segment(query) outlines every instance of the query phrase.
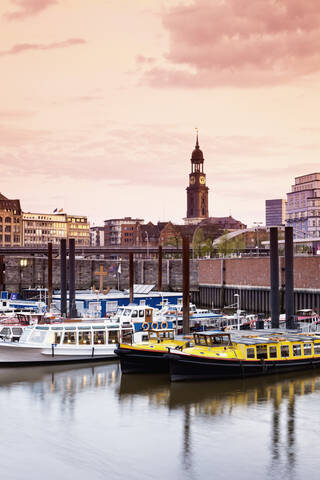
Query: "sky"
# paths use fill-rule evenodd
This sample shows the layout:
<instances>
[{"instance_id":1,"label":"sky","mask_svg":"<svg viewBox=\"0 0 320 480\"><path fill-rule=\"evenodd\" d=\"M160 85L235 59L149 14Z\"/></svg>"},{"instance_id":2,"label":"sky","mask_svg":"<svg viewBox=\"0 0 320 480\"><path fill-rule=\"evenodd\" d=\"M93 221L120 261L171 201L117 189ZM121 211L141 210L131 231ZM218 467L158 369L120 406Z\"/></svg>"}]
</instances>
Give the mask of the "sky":
<instances>
[{"instance_id":1,"label":"sky","mask_svg":"<svg viewBox=\"0 0 320 480\"><path fill-rule=\"evenodd\" d=\"M282 198L289 192L296 176L319 171L320 131L320 4L318 0L0 0L0 70L1 78L0 101L0 192L8 198L19 198L23 211L51 213L56 207L70 214L87 215L92 224L101 225L105 219L129 216L155 222L170 220L181 224L186 214L186 194L191 154L195 144L195 128L199 128L199 142L205 158L204 166L209 190L209 216L232 216L249 225L265 219L265 199Z\"/></svg>"}]
</instances>

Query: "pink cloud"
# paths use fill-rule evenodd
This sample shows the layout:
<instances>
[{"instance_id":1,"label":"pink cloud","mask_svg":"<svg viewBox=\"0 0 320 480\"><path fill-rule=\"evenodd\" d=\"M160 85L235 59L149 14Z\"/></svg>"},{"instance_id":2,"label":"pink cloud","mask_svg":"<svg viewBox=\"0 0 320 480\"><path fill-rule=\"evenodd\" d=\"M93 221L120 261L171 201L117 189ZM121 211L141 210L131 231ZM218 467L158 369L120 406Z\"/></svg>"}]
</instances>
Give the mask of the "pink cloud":
<instances>
[{"instance_id":1,"label":"pink cloud","mask_svg":"<svg viewBox=\"0 0 320 480\"><path fill-rule=\"evenodd\" d=\"M44 10L53 5L59 4L57 0L12 0L10 1L20 9L13 12L9 12L4 16L10 20L20 20L25 18L31 16L41 13Z\"/></svg>"},{"instance_id":2,"label":"pink cloud","mask_svg":"<svg viewBox=\"0 0 320 480\"><path fill-rule=\"evenodd\" d=\"M316 0L303 1L299 0L226 0L222 2L207 0L195 0L192 5L179 5L163 12L163 24L169 35L169 50L164 56L166 64L149 69L144 74L144 81L154 86L210 87L223 85L242 86L254 86L279 84L290 81L294 78L316 72L320 70L320 2Z\"/></svg>"},{"instance_id":3,"label":"pink cloud","mask_svg":"<svg viewBox=\"0 0 320 480\"><path fill-rule=\"evenodd\" d=\"M8 50L0 51L0 56L13 55L22 53L26 51L35 50L47 50L63 48L69 47L75 45L81 44L85 44L86 40L79 38L72 38L61 42L56 42L49 44L37 44L27 43L17 44Z\"/></svg>"}]
</instances>

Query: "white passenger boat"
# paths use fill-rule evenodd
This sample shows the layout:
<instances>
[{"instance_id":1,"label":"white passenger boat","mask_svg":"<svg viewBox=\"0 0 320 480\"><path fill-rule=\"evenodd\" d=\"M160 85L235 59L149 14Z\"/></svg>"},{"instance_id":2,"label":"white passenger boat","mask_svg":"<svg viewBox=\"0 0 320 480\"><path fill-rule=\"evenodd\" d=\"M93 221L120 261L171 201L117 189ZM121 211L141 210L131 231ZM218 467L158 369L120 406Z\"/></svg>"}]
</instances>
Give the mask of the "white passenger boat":
<instances>
[{"instance_id":1,"label":"white passenger boat","mask_svg":"<svg viewBox=\"0 0 320 480\"><path fill-rule=\"evenodd\" d=\"M66 363L91 362L96 362L108 360L116 358L115 349L118 343L125 343L127 338L131 342L131 337L134 333L134 325L130 322L113 322L109 320L101 322L88 322L66 323L47 325L35 325L25 327L19 342L15 343L0 343L0 367L36 365Z\"/></svg>"}]
</instances>

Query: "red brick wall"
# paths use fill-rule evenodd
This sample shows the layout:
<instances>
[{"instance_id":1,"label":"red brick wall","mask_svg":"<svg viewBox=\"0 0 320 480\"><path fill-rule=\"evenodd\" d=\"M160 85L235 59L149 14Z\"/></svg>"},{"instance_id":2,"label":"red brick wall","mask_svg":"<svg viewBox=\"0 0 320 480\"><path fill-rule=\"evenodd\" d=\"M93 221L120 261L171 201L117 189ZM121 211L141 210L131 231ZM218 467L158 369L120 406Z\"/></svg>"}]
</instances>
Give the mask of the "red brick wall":
<instances>
[{"instance_id":1,"label":"red brick wall","mask_svg":"<svg viewBox=\"0 0 320 480\"><path fill-rule=\"evenodd\" d=\"M270 261L269 257L253 258L237 258L224 260L225 268L225 285L270 286ZM310 256L306 257L294 257L294 288L320 289L320 257L316 256ZM199 261L199 285L207 284L208 285L221 284L221 259L208 259ZM280 265L279 269L280 277L279 281L280 285L285 283L284 259L282 256L279 261Z\"/></svg>"}]
</instances>

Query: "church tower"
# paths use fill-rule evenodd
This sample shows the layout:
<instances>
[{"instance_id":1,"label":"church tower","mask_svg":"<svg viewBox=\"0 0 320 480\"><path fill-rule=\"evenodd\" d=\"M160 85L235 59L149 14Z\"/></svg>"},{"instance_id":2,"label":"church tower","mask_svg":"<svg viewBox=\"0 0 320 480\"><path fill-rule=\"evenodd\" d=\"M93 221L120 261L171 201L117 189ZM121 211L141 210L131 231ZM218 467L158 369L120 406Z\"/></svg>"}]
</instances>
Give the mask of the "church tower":
<instances>
[{"instance_id":1,"label":"church tower","mask_svg":"<svg viewBox=\"0 0 320 480\"><path fill-rule=\"evenodd\" d=\"M186 188L187 192L187 215L184 220L186 224L196 224L200 222L204 219L208 218L208 193L209 189L206 185L206 176L203 170L204 159L203 154L199 147L198 137L198 133L197 133L195 149L193 150L191 160L191 172L189 175L189 186Z\"/></svg>"}]
</instances>

